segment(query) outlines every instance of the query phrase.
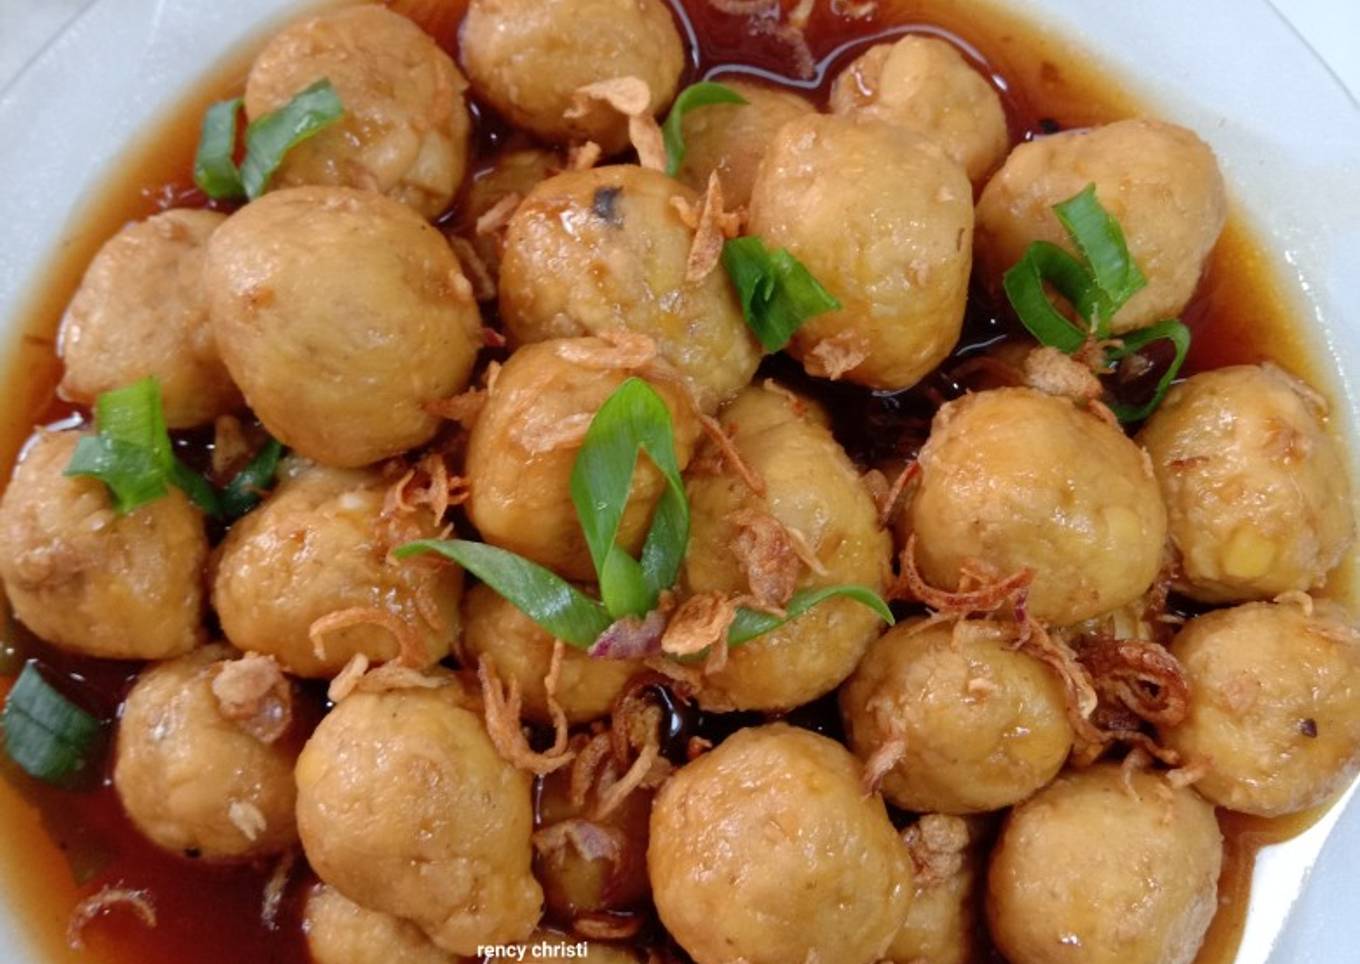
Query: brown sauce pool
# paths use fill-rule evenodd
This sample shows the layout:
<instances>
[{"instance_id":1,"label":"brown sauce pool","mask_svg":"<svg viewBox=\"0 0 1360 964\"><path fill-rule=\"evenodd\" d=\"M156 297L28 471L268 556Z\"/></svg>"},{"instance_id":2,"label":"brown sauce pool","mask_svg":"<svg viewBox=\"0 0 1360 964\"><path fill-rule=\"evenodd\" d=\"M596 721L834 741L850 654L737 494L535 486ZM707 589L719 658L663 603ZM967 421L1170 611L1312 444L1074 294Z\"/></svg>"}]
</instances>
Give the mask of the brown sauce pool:
<instances>
[{"instance_id":1,"label":"brown sauce pool","mask_svg":"<svg viewBox=\"0 0 1360 964\"><path fill-rule=\"evenodd\" d=\"M298 920L307 871L295 872L274 930L260 923L261 895L271 867L215 868L159 852L130 827L108 782L82 792L61 791L31 780L0 759L0 825L6 838L3 898L24 919L46 959L129 964L288 962L308 959ZM820 74L812 82L790 81L791 57L777 40L750 34L742 19L715 13L704 0L672 0L686 37L699 38L685 82L742 70L798 87L823 103L830 78L873 42L908 31L927 32L955 43L1001 92L1014 140L1139 114L1137 106L1080 56L1055 39L1001 12L945 0L883 0L870 20L846 21L820 3L806 33ZM10 403L0 415L0 461L4 479L32 426L72 416L73 410L54 396L61 369L55 354L55 333L62 313L94 251L125 223L173 206L202 206L208 202L193 186L189 174L202 112L210 102L241 92L252 49L231 54L120 160L99 193L76 218L20 320L20 335L9 357L4 382ZM1183 316L1196 334L1188 370L1271 359L1327 390L1330 379L1310 366L1293 312L1277 287L1268 257L1236 216L1230 219L1194 301ZM910 455L934 406L959 388L940 373L913 391L890 397L802 380L794 367L774 358L766 368L814 390L832 409L843 443L862 463ZM1294 836L1320 815L1315 812L1277 822L1220 813L1227 853L1220 888L1221 908L1198 960L1205 964L1231 961L1242 932L1255 852L1261 847ZM112 719L137 667L64 655L40 644L0 612L0 696L25 658L38 658L71 695ZM86 929L88 948L82 955L66 949L64 933L72 909L80 899L110 884L150 890L160 923L150 931L124 912L114 912ZM409 14L453 52L464 0L395 0L390 4ZM959 356L1015 334L1014 325L979 292L972 301ZM480 110L476 144L484 167L507 133L503 123ZM835 728L824 707L814 705L791 713L792 721L818 729Z\"/></svg>"}]
</instances>

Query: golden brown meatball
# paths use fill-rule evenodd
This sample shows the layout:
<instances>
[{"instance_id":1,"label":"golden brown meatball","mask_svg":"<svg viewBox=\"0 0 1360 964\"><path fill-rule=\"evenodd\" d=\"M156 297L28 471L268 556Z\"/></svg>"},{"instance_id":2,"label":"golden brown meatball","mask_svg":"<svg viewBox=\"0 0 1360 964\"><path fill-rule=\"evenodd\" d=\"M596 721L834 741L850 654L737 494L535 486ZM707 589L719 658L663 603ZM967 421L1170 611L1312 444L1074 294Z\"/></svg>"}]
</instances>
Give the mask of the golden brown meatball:
<instances>
[{"instance_id":1,"label":"golden brown meatball","mask_svg":"<svg viewBox=\"0 0 1360 964\"><path fill-rule=\"evenodd\" d=\"M250 120L281 107L314 82L328 78L342 102L344 114L340 121L290 150L271 181L274 186L331 185L374 190L406 204L428 219L444 211L461 183L467 166L470 117L462 95L468 84L451 59L414 23L380 5L366 4L329 12L293 24L278 33L255 59L247 79L244 102Z\"/></svg>"},{"instance_id":2,"label":"golden brown meatball","mask_svg":"<svg viewBox=\"0 0 1360 964\"><path fill-rule=\"evenodd\" d=\"M972 256L973 194L965 173L932 142L909 130L877 121L854 121L844 117L809 115L782 126L761 163L750 203L750 231L775 247L786 247L841 304L841 309L812 317L794 336L789 348L811 374L854 381L878 389L907 389L944 360L957 341L961 328Z\"/></svg>"},{"instance_id":3,"label":"golden brown meatball","mask_svg":"<svg viewBox=\"0 0 1360 964\"><path fill-rule=\"evenodd\" d=\"M462 611L462 648L468 659L490 659L502 681L517 681L523 700L525 718L544 725L552 724L543 683L550 668L554 642L553 637L489 587L479 584L465 594ZM570 723L585 723L608 715L613 703L631 677L642 669L641 661L593 658L574 646L566 645L555 694L558 702Z\"/></svg>"},{"instance_id":4,"label":"golden brown meatball","mask_svg":"<svg viewBox=\"0 0 1360 964\"><path fill-rule=\"evenodd\" d=\"M968 64L953 45L933 37L908 35L892 43L874 45L839 73L830 91L830 109L836 114L880 120L912 130L934 141L978 184L1001 163L1010 145L1006 117L998 94L977 70Z\"/></svg>"},{"instance_id":5,"label":"golden brown meatball","mask_svg":"<svg viewBox=\"0 0 1360 964\"><path fill-rule=\"evenodd\" d=\"M962 814L994 810L1016 803L1048 783L1064 764L1072 744L1063 683L1040 661L1014 649L1014 633L992 623L974 622L957 627L942 624L922 630L919 623L899 625L874 642L839 695L849 746L865 761L888 742L902 741L903 754L881 782L883 793L892 804L907 810Z\"/></svg>"},{"instance_id":6,"label":"golden brown meatball","mask_svg":"<svg viewBox=\"0 0 1360 964\"><path fill-rule=\"evenodd\" d=\"M682 584L691 592L751 593L751 573L768 574L763 563L738 554L736 546L753 535L752 526L771 525L776 537L804 540L823 571L815 573L786 550L777 561L778 567L792 565L798 589L858 582L882 594L890 571L891 539L878 523L875 506L852 463L836 442L815 405L776 389L752 386L723 411L721 421L746 465L764 481L765 496L756 495L707 440L686 479L691 511L691 536L682 572ZM850 674L881 626L879 617L859 602L833 597L783 626L732 649L723 668L707 675L699 696L703 705L717 709L789 709L829 692Z\"/></svg>"},{"instance_id":7,"label":"golden brown meatball","mask_svg":"<svg viewBox=\"0 0 1360 964\"><path fill-rule=\"evenodd\" d=\"M972 964L983 956L979 936L978 905L978 887L981 867L976 841L970 838L981 828L970 827L963 819L926 813L902 834L913 864L912 895L904 919L885 956L885 964Z\"/></svg>"},{"instance_id":8,"label":"golden brown meatball","mask_svg":"<svg viewBox=\"0 0 1360 964\"><path fill-rule=\"evenodd\" d=\"M203 572L209 550L200 513L179 490L171 487L165 496L122 516L115 513L105 485L93 479L63 476L81 433L39 431L29 442L0 503L0 575L15 615L40 637L61 649L109 659L160 659L185 653L202 640Z\"/></svg>"},{"instance_id":9,"label":"golden brown meatball","mask_svg":"<svg viewBox=\"0 0 1360 964\"><path fill-rule=\"evenodd\" d=\"M300 187L272 192L238 210L211 238L204 269L215 339L229 371L270 433L304 456L339 467L364 465L425 443L437 430L438 419L422 406L464 389L481 341L479 316L471 290L443 236L405 206L376 193L336 187Z\"/></svg>"},{"instance_id":10,"label":"golden brown meatball","mask_svg":"<svg viewBox=\"0 0 1360 964\"><path fill-rule=\"evenodd\" d=\"M274 655L290 673L311 677L332 677L358 652L375 662L395 659L407 645L406 663L428 667L445 656L458 635L462 574L458 566L388 558L390 546L382 516L385 493L392 482L375 471L337 470L292 463L276 493L232 527L221 547L213 585L213 602L226 637L241 649ZM321 654L309 632L318 619L349 610L364 611L370 616L320 631ZM426 512L410 517L411 530L400 538L433 538L440 528Z\"/></svg>"},{"instance_id":11,"label":"golden brown meatball","mask_svg":"<svg viewBox=\"0 0 1360 964\"><path fill-rule=\"evenodd\" d=\"M362 906L414 920L441 948L459 954L475 954L477 946L526 939L539 917L542 892L530 873L532 814L529 777L498 757L478 715L459 705L463 697L459 687L352 693L324 718L305 747L297 764L298 828L308 861L322 880Z\"/></svg>"},{"instance_id":12,"label":"golden brown meatball","mask_svg":"<svg viewBox=\"0 0 1360 964\"><path fill-rule=\"evenodd\" d=\"M1035 574L1029 597L1030 611L1036 618L1063 626L1115 609L1137 598L1151 585L1161 566L1167 515L1145 454L1117 428L1068 401L1025 388L1003 388L969 395L943 406L935 417L928 442L920 453L921 483L898 527L901 538L916 534L916 559L925 578L934 585L956 589L963 563L975 559L1004 575L1028 567Z\"/></svg>"},{"instance_id":13,"label":"golden brown meatball","mask_svg":"<svg viewBox=\"0 0 1360 964\"><path fill-rule=\"evenodd\" d=\"M1131 255L1149 282L1113 318L1114 332L1128 331L1177 315L1188 302L1198 283L1202 268L1227 218L1225 188L1212 151L1192 131L1151 120L1126 120L1100 127L1067 131L1018 145L984 189L977 208L977 256L985 274L996 281L1021 258L1031 241L1046 240L1073 251L1072 243L1051 209L1094 183L1100 204L1121 224Z\"/></svg>"},{"instance_id":14,"label":"golden brown meatball","mask_svg":"<svg viewBox=\"0 0 1360 964\"><path fill-rule=\"evenodd\" d=\"M241 667L234 652L226 646L209 646L144 670L127 696L119 719L112 783L130 820L145 837L164 850L213 861L245 860L282 852L296 843L294 768L301 742L295 731L284 729L266 733L251 726L252 719L236 720L215 689L221 673ZM290 685L272 664L266 681L282 690L260 696L274 703L252 714L253 718L277 717L285 728L292 698Z\"/></svg>"},{"instance_id":15,"label":"golden brown meatball","mask_svg":"<svg viewBox=\"0 0 1360 964\"><path fill-rule=\"evenodd\" d=\"M570 493L570 477L586 431L597 410L622 383L642 367L616 367L625 354L596 338L554 340L525 346L516 351L498 373L469 435L465 466L469 489L467 513L485 541L528 557L572 580L593 581L596 574ZM635 554L642 546L654 506L664 490L664 479L644 455L638 460L629 502L620 527L619 544ZM678 465L683 469L688 463L701 428L678 383L650 374L648 381L666 402L671 415Z\"/></svg>"},{"instance_id":16,"label":"golden brown meatball","mask_svg":"<svg viewBox=\"0 0 1360 964\"><path fill-rule=\"evenodd\" d=\"M562 158L554 152L540 149L521 149L508 152L498 157L494 165L473 180L461 205L455 231L470 243L493 283L498 278L504 237L502 229L478 233L477 222L500 203L513 196L524 197L539 183L562 170Z\"/></svg>"},{"instance_id":17,"label":"golden brown meatball","mask_svg":"<svg viewBox=\"0 0 1360 964\"><path fill-rule=\"evenodd\" d=\"M713 104L690 110L683 118L683 132L686 154L677 176L680 181L700 192L706 190L711 174L717 172L720 178L726 207L732 209L746 206L750 200L758 166L779 129L784 123L814 112L812 105L799 94L750 82L722 78L721 82L745 98L748 104Z\"/></svg>"},{"instance_id":18,"label":"golden brown meatball","mask_svg":"<svg viewBox=\"0 0 1360 964\"><path fill-rule=\"evenodd\" d=\"M1330 605L1304 598L1277 605L1254 603L1208 613L1189 622L1174 639L1170 650L1183 666L1191 694L1188 714L1181 724L1162 731L1163 740L1192 763L1204 763L1208 770L1195 788L1212 802L1234 810L1265 816L1294 813L1322 803L1353 778L1360 766L1360 636L1347 616Z\"/></svg>"},{"instance_id":19,"label":"golden brown meatball","mask_svg":"<svg viewBox=\"0 0 1360 964\"><path fill-rule=\"evenodd\" d=\"M1212 807L1189 788L1171 788L1160 775L1139 770L1123 775L1118 764L1105 764L1066 774L1011 813L990 861L987 906L991 935L1006 959L1017 964L1041 964L1079 960L1093 964L1190 964L1217 908L1216 889L1222 858L1222 841Z\"/></svg>"},{"instance_id":20,"label":"golden brown meatball","mask_svg":"<svg viewBox=\"0 0 1360 964\"><path fill-rule=\"evenodd\" d=\"M1323 403L1312 391L1274 366L1234 366L1198 374L1173 389L1139 436L1149 453L1168 509L1170 537L1180 559L1179 589L1207 603L1271 598L1286 591L1319 588L1353 542L1354 522L1347 472L1336 444L1325 428Z\"/></svg>"},{"instance_id":21,"label":"golden brown meatball","mask_svg":"<svg viewBox=\"0 0 1360 964\"><path fill-rule=\"evenodd\" d=\"M861 793L859 764L842 746L822 736L779 723L743 729L675 774L659 791L652 813L648 863L657 911L668 931L699 964L740 960L756 964L819 960L867 964L882 957L906 910L911 886L906 853L879 797Z\"/></svg>"},{"instance_id":22,"label":"golden brown meatball","mask_svg":"<svg viewBox=\"0 0 1360 964\"><path fill-rule=\"evenodd\" d=\"M654 338L662 357L684 374L698 401L707 412L748 384L760 359L759 348L747 327L733 289L722 271L714 270L700 283L685 282L686 265L694 236L670 202L675 196L696 204L695 192L662 174L632 166L616 166L561 174L537 185L515 213L506 236L501 271L500 308L511 335L521 343L625 328Z\"/></svg>"},{"instance_id":23,"label":"golden brown meatball","mask_svg":"<svg viewBox=\"0 0 1360 964\"><path fill-rule=\"evenodd\" d=\"M347 898L334 888L321 884L311 890L305 902L302 925L313 964L455 964L462 959L438 948L416 924L406 919L360 906Z\"/></svg>"},{"instance_id":24,"label":"golden brown meatball","mask_svg":"<svg viewBox=\"0 0 1360 964\"><path fill-rule=\"evenodd\" d=\"M218 354L208 322L207 297L201 281L205 242L226 217L207 210L170 210L126 226L102 246L90 264L62 320L58 348L66 367L59 390L63 397L90 406L99 395L152 375L159 380L166 423L172 428L197 426L240 407L243 401Z\"/></svg>"},{"instance_id":25,"label":"golden brown meatball","mask_svg":"<svg viewBox=\"0 0 1360 964\"><path fill-rule=\"evenodd\" d=\"M636 77L649 84L651 113L659 113L673 98L684 63L684 50L669 8L660 0L560 0L551 4L535 0L472 0L460 32L461 59L477 93L515 124L554 144L596 141L608 155L620 151L628 142L626 118L603 104L593 103L583 116L572 116L573 94L586 85L622 77Z\"/></svg>"}]
</instances>

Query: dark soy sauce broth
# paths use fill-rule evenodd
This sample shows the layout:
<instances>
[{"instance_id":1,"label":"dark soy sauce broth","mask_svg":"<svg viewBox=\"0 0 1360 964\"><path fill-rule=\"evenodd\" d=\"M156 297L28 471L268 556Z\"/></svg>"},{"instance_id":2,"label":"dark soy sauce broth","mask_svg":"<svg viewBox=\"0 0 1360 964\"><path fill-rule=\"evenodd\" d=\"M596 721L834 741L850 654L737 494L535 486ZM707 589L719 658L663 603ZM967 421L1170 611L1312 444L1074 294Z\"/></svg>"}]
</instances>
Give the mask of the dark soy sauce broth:
<instances>
[{"instance_id":1,"label":"dark soy sauce broth","mask_svg":"<svg viewBox=\"0 0 1360 964\"><path fill-rule=\"evenodd\" d=\"M6 840L5 900L28 924L47 960L98 961L110 964L222 964L306 961L299 906L311 874L302 862L294 872L274 930L261 923L262 894L272 866L215 867L161 852L143 840L128 822L106 777L78 793L33 782L5 760L0 766L0 820ZM928 33L952 42L1000 92L1014 140L1139 114L1137 105L1079 55L1049 35L987 5L943 0L880 0L875 15L858 21L834 15L828 3L819 3L806 32L818 73L811 81L791 78L792 59L783 43L751 31L745 19L721 14L701 0L670 0L692 53L684 83L743 72L800 90L823 106L831 78L871 44L910 32ZM4 382L10 403L0 415L0 463L7 474L32 426L81 417L54 394L60 371L54 337L62 313L94 251L125 223L170 207L211 205L189 177L200 119L208 103L241 92L252 49L231 55L118 161L97 194L74 220L22 318ZM1328 390L1330 381L1310 365L1293 311L1276 287L1270 262L1238 217L1232 217L1211 259L1198 294L1183 316L1195 335L1189 371L1271 359ZM810 379L784 357L767 359L761 375L775 375L825 402L844 446L861 465L890 464L915 455L936 406L966 389L953 374L960 361L1017 334L1015 323L979 288L970 301L963 338L951 359L914 390L889 395ZM36 640L5 614L0 652L0 696L26 659L35 659L67 694L112 721L138 667L63 654ZM1220 813L1227 851L1220 891L1222 905L1199 961L1231 961L1240 937L1256 850L1298 833L1317 817L1316 812L1273 822ZM160 923L148 930L125 911L116 910L86 928L87 951L75 954L65 946L65 926L77 901L109 883L151 891ZM415 19L456 57L457 29L466 0L394 0L390 4ZM755 714L709 717L672 702L667 725L670 736L703 735L714 740L761 719ZM516 134L490 111L475 104L474 169L484 169ZM834 699L824 699L789 713L789 721L839 738ZM190 457L204 458L205 434L195 433L178 440ZM683 956L651 925L643 930L673 959Z\"/></svg>"}]
</instances>

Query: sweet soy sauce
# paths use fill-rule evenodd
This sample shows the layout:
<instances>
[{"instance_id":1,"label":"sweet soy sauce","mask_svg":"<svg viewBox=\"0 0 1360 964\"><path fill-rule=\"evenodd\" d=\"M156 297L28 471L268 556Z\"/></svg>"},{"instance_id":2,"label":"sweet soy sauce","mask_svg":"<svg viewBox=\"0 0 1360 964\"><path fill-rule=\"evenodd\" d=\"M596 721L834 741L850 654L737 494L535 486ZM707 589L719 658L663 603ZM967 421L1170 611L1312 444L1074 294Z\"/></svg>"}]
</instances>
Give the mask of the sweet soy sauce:
<instances>
[{"instance_id":1,"label":"sweet soy sauce","mask_svg":"<svg viewBox=\"0 0 1360 964\"><path fill-rule=\"evenodd\" d=\"M159 852L132 829L107 781L80 792L62 791L31 781L5 760L0 762L0 831L5 836L3 898L28 927L45 959L128 964L262 964L307 960L299 908L310 875L305 866L295 871L274 930L261 923L260 907L269 867L220 868ZM819 2L805 33L818 71L813 79L795 79L789 51L779 40L752 32L746 19L717 12L704 0L671 0L691 55L684 82L744 73L792 87L824 106L830 80L869 45L909 32L926 33L952 42L1001 94L1013 141L1139 114L1138 106L1117 85L1060 41L986 5L949 0L880 0L873 15L859 20L839 16L828 0ZM63 310L97 248L125 223L173 206L205 206L210 202L191 184L190 171L200 118L209 102L240 93L251 56L267 34L230 56L114 165L103 186L74 220L22 319L5 382L9 404L0 416L0 463L7 474L32 426L80 416L54 395L61 368L55 353L55 333ZM1267 257L1237 217L1231 218L1184 319L1195 332L1189 371L1272 358L1326 390L1330 383L1309 365L1295 310L1279 295ZM963 339L952 358L914 390L890 396L806 379L786 360L767 360L767 371L792 380L827 404L843 444L863 465L907 457L923 439L933 408L963 390L951 374L961 359L1016 334L1014 323L979 290L970 301ZM1220 891L1221 908L1198 960L1215 964L1232 960L1240 937L1256 850L1304 830L1315 814L1272 822L1221 813L1227 851ZM138 666L69 656L42 645L6 617L0 654L0 692L6 691L24 658L37 658L68 693L112 720ZM159 925L151 930L118 910L87 927L84 952L69 951L63 934L76 902L110 883L151 891ZM466 0L391 0L456 56L457 29ZM476 166L487 167L511 133L496 117L477 109ZM790 721L836 735L834 714L823 701L790 714ZM718 735L732 724L691 718L671 722ZM201 436L180 440L188 449L204 444Z\"/></svg>"}]
</instances>

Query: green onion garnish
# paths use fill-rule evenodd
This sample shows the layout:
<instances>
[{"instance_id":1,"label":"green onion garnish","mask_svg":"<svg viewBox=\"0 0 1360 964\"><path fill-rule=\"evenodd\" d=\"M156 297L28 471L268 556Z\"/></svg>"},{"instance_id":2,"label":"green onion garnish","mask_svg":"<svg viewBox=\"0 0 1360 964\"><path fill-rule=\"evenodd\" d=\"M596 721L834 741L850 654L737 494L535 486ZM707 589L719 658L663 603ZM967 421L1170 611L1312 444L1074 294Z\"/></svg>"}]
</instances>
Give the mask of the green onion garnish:
<instances>
[{"instance_id":1,"label":"green onion garnish","mask_svg":"<svg viewBox=\"0 0 1360 964\"><path fill-rule=\"evenodd\" d=\"M785 249L769 251L760 238L748 236L727 240L722 253L722 263L738 292L746 322L768 352L778 351L785 347L798 328L812 316L841 308L840 302L826 290L796 258Z\"/></svg>"},{"instance_id":2,"label":"green onion garnish","mask_svg":"<svg viewBox=\"0 0 1360 964\"><path fill-rule=\"evenodd\" d=\"M1052 243L1041 241L1031 243L1020 260L1004 274L1003 286L1009 301L1023 325L1040 343L1074 355L1092 338L1102 342L1111 338L1111 319L1146 283L1146 279L1130 255L1121 225L1098 202L1093 183L1078 194L1052 208L1080 255L1075 257ZM1171 341L1176 352L1147 403L1139 406L1111 405L1120 421L1131 422L1146 418L1160 403L1183 364L1190 345L1190 330L1178 320L1170 319L1120 337L1119 343L1103 348L1106 368L1156 341ZM1057 310L1047 294L1046 283L1060 294L1087 325L1080 328Z\"/></svg>"},{"instance_id":3,"label":"green onion garnish","mask_svg":"<svg viewBox=\"0 0 1360 964\"><path fill-rule=\"evenodd\" d=\"M40 780L61 785L69 785L73 779L90 769L101 742L101 724L97 719L67 699L48 684L32 661L25 665L9 693L0 720L4 729L6 749L9 755L26 773Z\"/></svg>"},{"instance_id":4,"label":"green onion garnish","mask_svg":"<svg viewBox=\"0 0 1360 964\"><path fill-rule=\"evenodd\" d=\"M256 119L247 126L245 134L245 156L239 168L234 161L238 112L243 104L239 98L213 104L205 115L195 161L195 183L209 196L217 199L246 197L253 200L264 193L273 174L291 149L337 121L343 114L343 105L328 79L323 78L298 93L285 105Z\"/></svg>"},{"instance_id":5,"label":"green onion garnish","mask_svg":"<svg viewBox=\"0 0 1360 964\"><path fill-rule=\"evenodd\" d=\"M686 154L683 132L683 118L693 108L717 104L748 104L747 100L740 94L721 83L705 81L690 85L677 96L662 128L663 139L667 157L666 174L675 178L683 162Z\"/></svg>"},{"instance_id":6,"label":"green onion garnish","mask_svg":"<svg viewBox=\"0 0 1360 964\"><path fill-rule=\"evenodd\" d=\"M283 451L283 446L278 440L271 437L255 456L221 491L219 503L222 517L229 522L240 518L257 505L273 483Z\"/></svg>"},{"instance_id":7,"label":"green onion garnish","mask_svg":"<svg viewBox=\"0 0 1360 964\"><path fill-rule=\"evenodd\" d=\"M785 608L786 615L782 617L761 611L739 608L736 617L728 631L728 646L736 646L775 629L805 613L827 599L838 596L852 599L871 609L890 626L894 624L894 618L887 604L870 588L860 585L849 584L829 587L804 589L797 592L790 598Z\"/></svg>"}]
</instances>

